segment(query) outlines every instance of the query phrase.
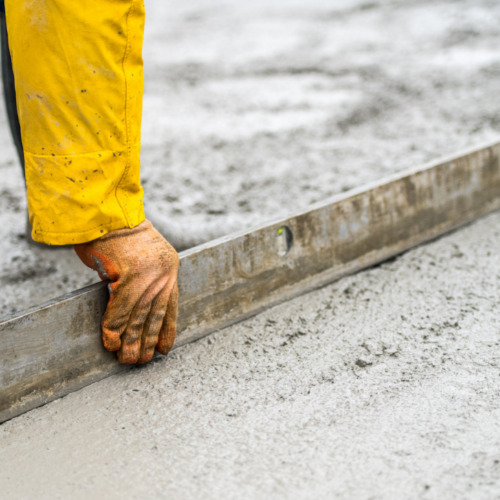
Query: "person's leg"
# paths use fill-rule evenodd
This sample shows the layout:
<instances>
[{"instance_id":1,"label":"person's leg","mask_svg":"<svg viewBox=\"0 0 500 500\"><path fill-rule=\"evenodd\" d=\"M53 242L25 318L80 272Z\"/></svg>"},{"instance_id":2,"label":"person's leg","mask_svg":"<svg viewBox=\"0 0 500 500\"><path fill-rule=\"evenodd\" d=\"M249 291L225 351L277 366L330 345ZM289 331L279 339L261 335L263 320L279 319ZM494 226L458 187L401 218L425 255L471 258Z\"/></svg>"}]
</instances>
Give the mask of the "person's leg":
<instances>
[{"instance_id":1,"label":"person's leg","mask_svg":"<svg viewBox=\"0 0 500 500\"><path fill-rule=\"evenodd\" d=\"M22 144L20 126L17 111L14 78L11 59L8 42L8 38L3 0L0 4L0 32L2 77L4 98L10 130L19 158L22 167L23 177L24 175L24 154Z\"/></svg>"}]
</instances>

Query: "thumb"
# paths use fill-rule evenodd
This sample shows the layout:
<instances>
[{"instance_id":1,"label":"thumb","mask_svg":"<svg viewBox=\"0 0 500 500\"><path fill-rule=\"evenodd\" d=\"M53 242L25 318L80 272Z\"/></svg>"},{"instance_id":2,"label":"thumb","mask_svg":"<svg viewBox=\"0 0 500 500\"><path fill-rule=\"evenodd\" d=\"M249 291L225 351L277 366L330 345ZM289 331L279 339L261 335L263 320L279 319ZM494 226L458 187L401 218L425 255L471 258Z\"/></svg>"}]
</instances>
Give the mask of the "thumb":
<instances>
[{"instance_id":1,"label":"thumb","mask_svg":"<svg viewBox=\"0 0 500 500\"><path fill-rule=\"evenodd\" d=\"M119 273L113 264L103 253L98 251L90 244L81 244L73 246L77 255L86 266L98 272L99 276L102 280L107 280L116 281L119 277Z\"/></svg>"}]
</instances>

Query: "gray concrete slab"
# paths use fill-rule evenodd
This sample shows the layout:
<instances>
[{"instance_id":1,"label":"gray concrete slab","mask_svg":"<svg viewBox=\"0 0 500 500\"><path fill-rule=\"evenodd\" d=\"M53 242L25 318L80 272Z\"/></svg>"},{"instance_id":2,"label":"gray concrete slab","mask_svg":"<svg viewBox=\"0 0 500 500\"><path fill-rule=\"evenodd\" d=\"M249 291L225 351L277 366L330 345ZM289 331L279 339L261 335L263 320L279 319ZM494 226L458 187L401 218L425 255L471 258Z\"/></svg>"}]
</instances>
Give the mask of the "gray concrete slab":
<instances>
[{"instance_id":1,"label":"gray concrete slab","mask_svg":"<svg viewBox=\"0 0 500 500\"><path fill-rule=\"evenodd\" d=\"M0 489L3 498L184 498L231 498L488 499L500 497L500 325L498 304L500 300L500 217L497 213L442 239L416 249L388 263L286 303L259 316L184 347L146 367L113 377L0 425Z\"/></svg>"}]
</instances>

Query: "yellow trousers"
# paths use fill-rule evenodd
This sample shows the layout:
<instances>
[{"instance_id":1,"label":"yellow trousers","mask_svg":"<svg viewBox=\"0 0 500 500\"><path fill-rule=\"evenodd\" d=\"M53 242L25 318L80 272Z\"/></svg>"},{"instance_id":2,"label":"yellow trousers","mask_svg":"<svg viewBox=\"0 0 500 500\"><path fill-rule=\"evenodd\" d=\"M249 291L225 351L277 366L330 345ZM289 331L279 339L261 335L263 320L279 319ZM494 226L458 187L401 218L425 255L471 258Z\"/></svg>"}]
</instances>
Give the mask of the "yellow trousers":
<instances>
[{"instance_id":1,"label":"yellow trousers","mask_svg":"<svg viewBox=\"0 0 500 500\"><path fill-rule=\"evenodd\" d=\"M6 0L6 18L12 59L25 160L28 205L34 240L55 245L85 243L113 230L136 226L144 220L143 191L140 182L140 135L143 83L142 47L145 17L143 0Z\"/></svg>"}]
</instances>

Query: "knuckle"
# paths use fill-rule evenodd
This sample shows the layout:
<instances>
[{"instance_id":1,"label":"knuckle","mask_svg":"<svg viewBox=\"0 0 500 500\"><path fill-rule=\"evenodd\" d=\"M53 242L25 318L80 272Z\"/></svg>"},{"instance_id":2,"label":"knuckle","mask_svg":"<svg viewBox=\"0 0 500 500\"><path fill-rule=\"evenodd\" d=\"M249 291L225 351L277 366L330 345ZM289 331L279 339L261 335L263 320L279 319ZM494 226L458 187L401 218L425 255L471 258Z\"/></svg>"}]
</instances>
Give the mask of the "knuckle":
<instances>
[{"instance_id":1,"label":"knuckle","mask_svg":"<svg viewBox=\"0 0 500 500\"><path fill-rule=\"evenodd\" d=\"M127 334L123 341L123 345L132 346L138 345L139 343L140 338L138 333L136 332L132 332L134 333L127 333Z\"/></svg>"},{"instance_id":2,"label":"knuckle","mask_svg":"<svg viewBox=\"0 0 500 500\"><path fill-rule=\"evenodd\" d=\"M128 315L124 313L118 315L116 314L111 314L108 309L105 314L102 321L101 325L103 330L118 332L122 332L126 326L127 323Z\"/></svg>"},{"instance_id":3,"label":"knuckle","mask_svg":"<svg viewBox=\"0 0 500 500\"><path fill-rule=\"evenodd\" d=\"M139 358L139 354L137 350L129 349L126 349L126 348L119 351L118 356L119 362L123 364L134 364L138 362Z\"/></svg>"},{"instance_id":4,"label":"knuckle","mask_svg":"<svg viewBox=\"0 0 500 500\"><path fill-rule=\"evenodd\" d=\"M158 340L160 332L160 328L153 328L155 329L150 328L147 333L144 339L144 343L146 346L152 343L156 343Z\"/></svg>"},{"instance_id":5,"label":"knuckle","mask_svg":"<svg viewBox=\"0 0 500 500\"><path fill-rule=\"evenodd\" d=\"M159 312L153 315L151 323L151 328L154 329L159 330L160 328L158 325L162 323L165 315L165 311L161 311L163 312Z\"/></svg>"},{"instance_id":6,"label":"knuckle","mask_svg":"<svg viewBox=\"0 0 500 500\"><path fill-rule=\"evenodd\" d=\"M131 320L128 326L127 330L127 334L129 334L137 336L145 323L146 319L146 315L142 314L138 315Z\"/></svg>"}]
</instances>

